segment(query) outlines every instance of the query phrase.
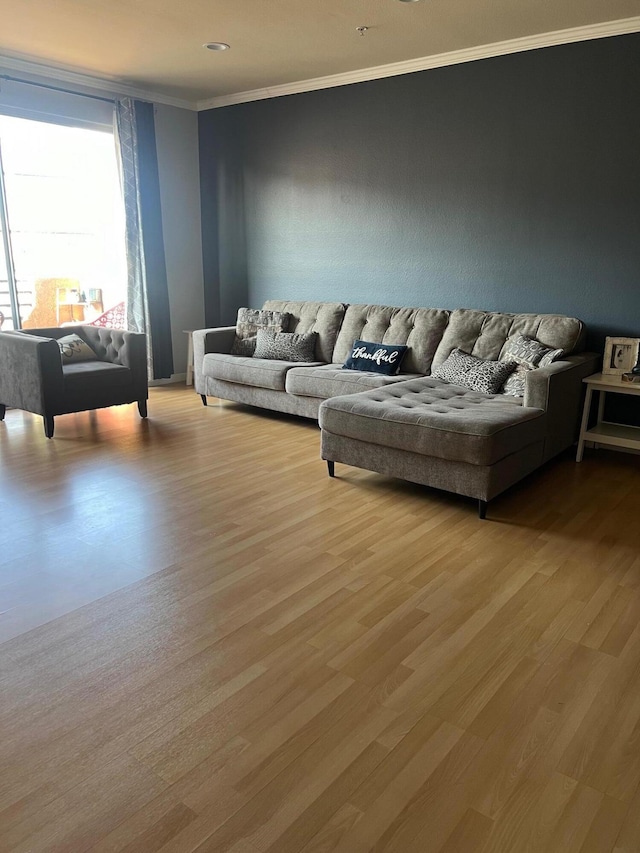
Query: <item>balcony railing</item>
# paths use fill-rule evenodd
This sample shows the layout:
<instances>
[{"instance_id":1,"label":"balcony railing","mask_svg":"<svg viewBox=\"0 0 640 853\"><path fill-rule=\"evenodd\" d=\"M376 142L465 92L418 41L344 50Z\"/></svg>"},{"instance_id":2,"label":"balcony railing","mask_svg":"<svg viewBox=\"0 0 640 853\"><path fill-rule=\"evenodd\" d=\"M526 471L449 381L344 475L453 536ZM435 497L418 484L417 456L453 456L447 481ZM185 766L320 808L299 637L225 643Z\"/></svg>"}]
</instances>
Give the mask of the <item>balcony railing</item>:
<instances>
[{"instance_id":1,"label":"balcony railing","mask_svg":"<svg viewBox=\"0 0 640 853\"><path fill-rule=\"evenodd\" d=\"M13 328L11 302L9 292L9 288L7 280L0 280L0 312L4 315L3 332ZM18 282L18 301L20 313L23 320L27 317L33 308L34 300L34 292L32 287L28 287L23 283Z\"/></svg>"}]
</instances>

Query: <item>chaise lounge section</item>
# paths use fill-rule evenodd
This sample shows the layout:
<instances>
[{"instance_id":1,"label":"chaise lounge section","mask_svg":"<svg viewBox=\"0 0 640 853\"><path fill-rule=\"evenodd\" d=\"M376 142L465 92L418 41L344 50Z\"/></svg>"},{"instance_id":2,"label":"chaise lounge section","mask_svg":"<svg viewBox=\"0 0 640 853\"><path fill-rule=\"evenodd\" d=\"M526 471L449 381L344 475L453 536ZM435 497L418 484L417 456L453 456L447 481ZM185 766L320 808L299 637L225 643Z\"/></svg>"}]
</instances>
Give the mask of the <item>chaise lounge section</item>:
<instances>
[{"instance_id":1,"label":"chaise lounge section","mask_svg":"<svg viewBox=\"0 0 640 853\"><path fill-rule=\"evenodd\" d=\"M333 477L336 461L479 499L479 516L484 517L488 501L541 465L544 460L546 421L544 409L522 406L509 397L484 395L459 386L447 385L436 379L424 377L379 390L326 400L320 408L321 455L329 464L329 473Z\"/></svg>"}]
</instances>

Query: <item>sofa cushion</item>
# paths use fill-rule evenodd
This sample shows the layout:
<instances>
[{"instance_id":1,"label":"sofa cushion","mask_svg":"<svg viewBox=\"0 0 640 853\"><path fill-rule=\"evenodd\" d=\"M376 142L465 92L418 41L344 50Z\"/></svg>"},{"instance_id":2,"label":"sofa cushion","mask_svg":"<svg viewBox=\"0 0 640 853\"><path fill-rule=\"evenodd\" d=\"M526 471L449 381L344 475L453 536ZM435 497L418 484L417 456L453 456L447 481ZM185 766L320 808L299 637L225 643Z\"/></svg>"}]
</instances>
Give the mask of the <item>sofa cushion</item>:
<instances>
[{"instance_id":1,"label":"sofa cushion","mask_svg":"<svg viewBox=\"0 0 640 853\"><path fill-rule=\"evenodd\" d=\"M355 340L351 352L343 365L343 369L370 372L386 375L397 375L407 350L407 345L391 344L385 344Z\"/></svg>"},{"instance_id":2,"label":"sofa cushion","mask_svg":"<svg viewBox=\"0 0 640 853\"><path fill-rule=\"evenodd\" d=\"M283 360L299 363L300 362L313 362L317 337L317 332L301 333L279 333L269 329L258 329L255 350L253 357L257 358Z\"/></svg>"},{"instance_id":3,"label":"sofa cushion","mask_svg":"<svg viewBox=\"0 0 640 853\"><path fill-rule=\"evenodd\" d=\"M356 340L397 344L405 344L409 347L402 366L407 373L429 374L432 360L448 322L449 312L444 310L421 308L405 308L361 304L359 305L348 305L336 344L333 362L345 362Z\"/></svg>"},{"instance_id":4,"label":"sofa cushion","mask_svg":"<svg viewBox=\"0 0 640 853\"><path fill-rule=\"evenodd\" d=\"M55 406L57 413L79 411L127 402L142 398L132 370L123 366L101 361L89 361L85 362L73 362L62 366L64 392L62 397Z\"/></svg>"},{"instance_id":5,"label":"sofa cushion","mask_svg":"<svg viewBox=\"0 0 640 853\"><path fill-rule=\"evenodd\" d=\"M324 399L329 397L355 393L381 387L403 381L410 378L417 378L416 374L403 374L390 376L369 372L349 370L344 370L342 365L333 364L314 367L306 366L293 367L288 371L285 386L288 393L301 396L316 397Z\"/></svg>"},{"instance_id":6,"label":"sofa cushion","mask_svg":"<svg viewBox=\"0 0 640 853\"><path fill-rule=\"evenodd\" d=\"M318 332L318 337L316 344L315 358L320 362L328 363L333 361L333 352L337 336L344 318L345 306L341 303L270 300L263 305L265 310L270 310L284 312L290 314L287 331L299 333Z\"/></svg>"},{"instance_id":7,"label":"sofa cushion","mask_svg":"<svg viewBox=\"0 0 640 853\"><path fill-rule=\"evenodd\" d=\"M132 384L132 373L130 369L123 366L99 361L84 361L63 364L63 379L65 394L71 393L77 397L81 397L84 393L93 397L96 387L103 389L124 389Z\"/></svg>"},{"instance_id":8,"label":"sofa cushion","mask_svg":"<svg viewBox=\"0 0 640 853\"><path fill-rule=\"evenodd\" d=\"M209 353L204 356L203 363L203 375L229 382L281 391L285 391L285 382L287 371L298 363L289 361L260 359L252 357L244 357L221 353Z\"/></svg>"},{"instance_id":9,"label":"sofa cushion","mask_svg":"<svg viewBox=\"0 0 640 853\"><path fill-rule=\"evenodd\" d=\"M458 348L472 355L488 360L498 360L503 347L508 338L518 333L535 339L551 349L562 349L568 354L581 351L584 346L585 329L583 323L577 319L557 315L511 314L491 313L468 309L456 309L450 316L449 323L433 358L433 365L436 366L444 362L453 349Z\"/></svg>"},{"instance_id":10,"label":"sofa cushion","mask_svg":"<svg viewBox=\"0 0 640 853\"><path fill-rule=\"evenodd\" d=\"M484 395L459 386L451 385L432 377L421 377L356 395L333 397L320 405L319 422L323 430L365 442L434 457L465 462L475 465L489 465L533 443L545 439L546 417L542 409L524 408L516 398L499 395Z\"/></svg>"},{"instance_id":11,"label":"sofa cushion","mask_svg":"<svg viewBox=\"0 0 640 853\"><path fill-rule=\"evenodd\" d=\"M464 386L472 390L488 394L495 394L499 393L506 379L516 368L516 361L489 361L472 356L458 349L454 349L442 364L434 367L432 375L437 378L453 384Z\"/></svg>"},{"instance_id":12,"label":"sofa cushion","mask_svg":"<svg viewBox=\"0 0 640 853\"><path fill-rule=\"evenodd\" d=\"M231 354L243 356L252 356L255 349L258 329L269 329L275 332L285 331L288 325L289 317L286 313L248 308L245 307L238 309L235 337L231 350Z\"/></svg>"}]
</instances>

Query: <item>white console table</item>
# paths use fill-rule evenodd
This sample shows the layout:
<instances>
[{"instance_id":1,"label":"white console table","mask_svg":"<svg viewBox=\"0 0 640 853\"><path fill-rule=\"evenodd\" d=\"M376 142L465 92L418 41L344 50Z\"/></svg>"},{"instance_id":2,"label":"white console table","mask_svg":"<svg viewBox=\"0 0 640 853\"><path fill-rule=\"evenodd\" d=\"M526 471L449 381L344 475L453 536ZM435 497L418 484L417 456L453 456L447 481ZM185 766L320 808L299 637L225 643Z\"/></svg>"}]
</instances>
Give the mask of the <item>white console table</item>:
<instances>
[{"instance_id":1,"label":"white console table","mask_svg":"<svg viewBox=\"0 0 640 853\"><path fill-rule=\"evenodd\" d=\"M605 403L607 393L614 393L640 397L640 384L623 382L619 376L598 373L587 377L583 381L587 386L576 458L577 463L582 461L585 441L592 442L596 444L636 450L640 451L640 427L607 422L603 420ZM597 420L596 425L589 429L588 424L592 398L594 392L599 392Z\"/></svg>"}]
</instances>

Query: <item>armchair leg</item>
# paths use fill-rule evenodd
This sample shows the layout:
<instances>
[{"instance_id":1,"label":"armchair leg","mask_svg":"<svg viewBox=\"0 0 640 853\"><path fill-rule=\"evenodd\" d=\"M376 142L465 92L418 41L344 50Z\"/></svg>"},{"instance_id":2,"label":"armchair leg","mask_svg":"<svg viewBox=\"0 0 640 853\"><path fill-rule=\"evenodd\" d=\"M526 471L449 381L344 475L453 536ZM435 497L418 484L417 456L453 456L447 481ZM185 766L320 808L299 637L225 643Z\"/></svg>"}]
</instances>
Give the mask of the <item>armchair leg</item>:
<instances>
[{"instance_id":1,"label":"armchair leg","mask_svg":"<svg viewBox=\"0 0 640 853\"><path fill-rule=\"evenodd\" d=\"M4 420L6 411L6 407L4 404L0 404L0 421Z\"/></svg>"},{"instance_id":2,"label":"armchair leg","mask_svg":"<svg viewBox=\"0 0 640 853\"><path fill-rule=\"evenodd\" d=\"M207 406L207 396L204 394L200 394L202 402L205 407Z\"/></svg>"},{"instance_id":3,"label":"armchair leg","mask_svg":"<svg viewBox=\"0 0 640 853\"><path fill-rule=\"evenodd\" d=\"M147 399L143 399L138 401L137 406L138 404L138 410L141 418L147 418Z\"/></svg>"},{"instance_id":4,"label":"armchair leg","mask_svg":"<svg viewBox=\"0 0 640 853\"><path fill-rule=\"evenodd\" d=\"M45 434L48 439L52 438L54 434L54 416L43 416L44 428Z\"/></svg>"},{"instance_id":5,"label":"armchair leg","mask_svg":"<svg viewBox=\"0 0 640 853\"><path fill-rule=\"evenodd\" d=\"M487 501L479 500L478 505L478 513L479 519L483 520L486 518L487 506Z\"/></svg>"},{"instance_id":6,"label":"armchair leg","mask_svg":"<svg viewBox=\"0 0 640 853\"><path fill-rule=\"evenodd\" d=\"M335 462L330 460L327 460L328 473L331 478L335 477Z\"/></svg>"}]
</instances>

